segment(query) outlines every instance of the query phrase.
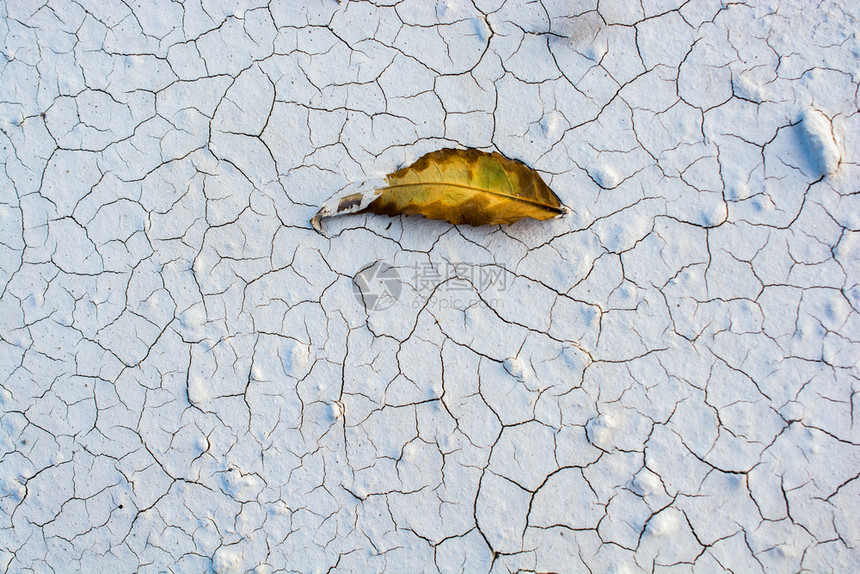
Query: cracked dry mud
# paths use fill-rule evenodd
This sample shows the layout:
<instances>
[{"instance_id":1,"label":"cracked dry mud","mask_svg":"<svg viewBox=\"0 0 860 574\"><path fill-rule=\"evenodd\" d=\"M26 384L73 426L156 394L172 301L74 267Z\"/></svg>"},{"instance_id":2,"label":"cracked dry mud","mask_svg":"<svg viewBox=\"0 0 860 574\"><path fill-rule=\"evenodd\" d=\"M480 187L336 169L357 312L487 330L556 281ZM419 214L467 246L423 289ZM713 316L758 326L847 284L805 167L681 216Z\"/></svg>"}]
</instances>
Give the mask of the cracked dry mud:
<instances>
[{"instance_id":1,"label":"cracked dry mud","mask_svg":"<svg viewBox=\"0 0 860 574\"><path fill-rule=\"evenodd\" d=\"M547 572L846 572L860 569L860 367L860 125L858 7L853 2L664 0L612 1L411 0L272 2L120 2L48 0L0 3L0 405L0 572L219 572ZM495 149L536 169L575 213L561 220L472 229L418 219L357 216L327 223L328 238L306 224L319 205L352 183L388 173L431 150L453 146ZM395 267L404 285L390 308L367 307L354 293L354 277L377 259Z\"/></svg>"}]
</instances>

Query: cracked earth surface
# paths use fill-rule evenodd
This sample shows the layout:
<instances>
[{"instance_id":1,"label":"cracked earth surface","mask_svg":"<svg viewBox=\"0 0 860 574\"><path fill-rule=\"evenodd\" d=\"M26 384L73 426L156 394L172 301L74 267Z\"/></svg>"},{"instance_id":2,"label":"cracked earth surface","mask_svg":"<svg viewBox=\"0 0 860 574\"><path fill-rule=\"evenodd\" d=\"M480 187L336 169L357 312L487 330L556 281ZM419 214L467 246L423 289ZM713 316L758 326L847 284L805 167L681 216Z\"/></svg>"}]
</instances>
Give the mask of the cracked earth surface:
<instances>
[{"instance_id":1,"label":"cracked earth surface","mask_svg":"<svg viewBox=\"0 0 860 574\"><path fill-rule=\"evenodd\" d=\"M11 572L307 572L580 572L846 572L860 569L860 382L860 148L858 8L849 2L664 0L608 1L421 0L246 2L238 9L211 2L46 1L0 3L0 405L0 570ZM410 218L351 216L330 220L322 237L306 223L319 205L351 183L391 172L430 150L455 146L496 149L537 169L574 213L564 219L475 229ZM394 267L403 284L391 308L376 308L354 294L355 277L378 259Z\"/></svg>"}]
</instances>

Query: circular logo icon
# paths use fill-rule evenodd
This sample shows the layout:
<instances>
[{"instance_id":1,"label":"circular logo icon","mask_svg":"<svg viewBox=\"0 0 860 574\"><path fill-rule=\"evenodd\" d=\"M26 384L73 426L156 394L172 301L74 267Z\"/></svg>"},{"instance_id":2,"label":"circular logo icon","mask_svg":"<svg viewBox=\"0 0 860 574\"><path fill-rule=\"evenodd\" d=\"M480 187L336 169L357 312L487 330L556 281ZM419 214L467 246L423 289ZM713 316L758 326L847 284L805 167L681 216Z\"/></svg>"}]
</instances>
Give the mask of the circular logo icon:
<instances>
[{"instance_id":1,"label":"circular logo icon","mask_svg":"<svg viewBox=\"0 0 860 574\"><path fill-rule=\"evenodd\" d=\"M377 261L356 274L353 281L353 290L358 300L363 303L368 311L382 311L393 307L401 295L402 285L399 274L395 268L381 261Z\"/></svg>"}]
</instances>

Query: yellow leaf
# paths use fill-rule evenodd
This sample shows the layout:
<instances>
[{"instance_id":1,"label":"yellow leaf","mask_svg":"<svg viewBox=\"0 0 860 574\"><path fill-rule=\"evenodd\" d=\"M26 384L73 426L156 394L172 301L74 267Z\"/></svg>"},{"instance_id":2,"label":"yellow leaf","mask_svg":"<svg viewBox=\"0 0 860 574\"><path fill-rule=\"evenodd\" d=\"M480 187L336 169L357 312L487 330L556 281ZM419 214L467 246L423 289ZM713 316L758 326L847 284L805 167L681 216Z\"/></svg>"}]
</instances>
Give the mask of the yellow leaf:
<instances>
[{"instance_id":1,"label":"yellow leaf","mask_svg":"<svg viewBox=\"0 0 860 574\"><path fill-rule=\"evenodd\" d=\"M384 187L364 193L353 193L321 208L310 222L319 231L321 218L347 213L369 212L391 216L417 214L430 219L444 220L454 224L484 225L513 223L525 217L544 220L560 216L569 211L535 171L518 161L509 159L496 152L489 153L477 150L442 149L425 155L413 164L387 176Z\"/></svg>"}]
</instances>

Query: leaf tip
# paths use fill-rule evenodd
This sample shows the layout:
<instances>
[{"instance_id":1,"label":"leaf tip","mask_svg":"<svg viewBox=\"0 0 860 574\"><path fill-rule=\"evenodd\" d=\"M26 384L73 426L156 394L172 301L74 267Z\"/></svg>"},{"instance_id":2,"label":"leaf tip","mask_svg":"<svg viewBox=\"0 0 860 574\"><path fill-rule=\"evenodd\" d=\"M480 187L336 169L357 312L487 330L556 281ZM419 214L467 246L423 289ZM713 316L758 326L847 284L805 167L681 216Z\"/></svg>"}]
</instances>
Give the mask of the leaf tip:
<instances>
[{"instance_id":1,"label":"leaf tip","mask_svg":"<svg viewBox=\"0 0 860 574\"><path fill-rule=\"evenodd\" d=\"M377 180L368 180L364 185L364 191L359 191L340 197L333 198L326 202L310 220L312 227L319 233L324 235L322 228L322 219L343 214L356 213L365 209L382 191L369 186L370 183L377 183Z\"/></svg>"},{"instance_id":2,"label":"leaf tip","mask_svg":"<svg viewBox=\"0 0 860 574\"><path fill-rule=\"evenodd\" d=\"M322 230L321 222L324 215L323 213L324 209L320 209L310 220L311 225L320 235L325 235Z\"/></svg>"}]
</instances>

